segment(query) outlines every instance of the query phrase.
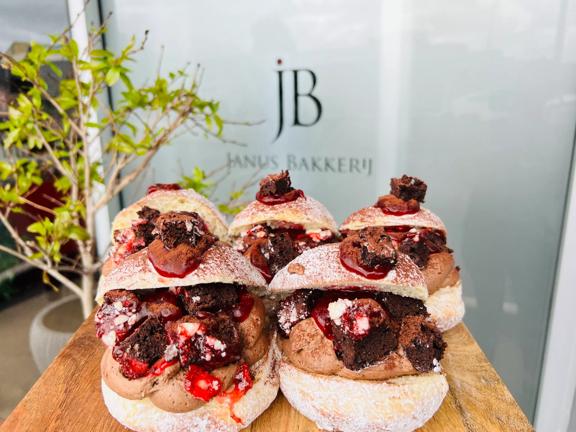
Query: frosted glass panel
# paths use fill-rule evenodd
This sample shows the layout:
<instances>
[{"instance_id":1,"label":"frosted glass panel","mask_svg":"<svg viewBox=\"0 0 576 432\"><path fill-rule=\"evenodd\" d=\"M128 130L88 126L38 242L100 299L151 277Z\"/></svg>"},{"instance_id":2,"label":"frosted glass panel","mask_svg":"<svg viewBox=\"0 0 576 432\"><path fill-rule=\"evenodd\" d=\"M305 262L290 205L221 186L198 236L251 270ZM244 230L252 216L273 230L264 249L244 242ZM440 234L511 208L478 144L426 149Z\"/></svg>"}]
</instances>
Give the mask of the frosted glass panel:
<instances>
[{"instance_id":1,"label":"frosted glass panel","mask_svg":"<svg viewBox=\"0 0 576 432\"><path fill-rule=\"evenodd\" d=\"M44 0L40 1L34 0L2 0L0 3L0 51L6 52L14 42L27 42L34 41L40 43L51 43L48 34L59 34L69 25L67 5L65 0Z\"/></svg>"},{"instance_id":2,"label":"frosted glass panel","mask_svg":"<svg viewBox=\"0 0 576 432\"><path fill-rule=\"evenodd\" d=\"M439 3L408 1L232 1L218 2L102 0L105 12L114 11L107 40L111 48L119 48L131 35L150 30L148 49L134 69L142 82L154 75L163 48L163 66L165 70L200 61L205 69L203 93L221 99L224 116L230 120L261 122L253 127L226 127L226 136L247 144L243 147L183 136L158 155L147 177L124 196L128 203L141 193L147 181L175 181L198 163L208 170L227 165L231 173L218 192L223 195L231 184L245 181L258 169L290 168L296 184L327 204L339 221L355 209L374 203L376 195L388 192L388 177L406 172L424 178L430 184L426 205L442 217L450 230L448 238L463 272L468 325L530 418L534 413L573 141L576 112L576 16L574 0L466 1L449 0Z\"/></svg>"}]
</instances>

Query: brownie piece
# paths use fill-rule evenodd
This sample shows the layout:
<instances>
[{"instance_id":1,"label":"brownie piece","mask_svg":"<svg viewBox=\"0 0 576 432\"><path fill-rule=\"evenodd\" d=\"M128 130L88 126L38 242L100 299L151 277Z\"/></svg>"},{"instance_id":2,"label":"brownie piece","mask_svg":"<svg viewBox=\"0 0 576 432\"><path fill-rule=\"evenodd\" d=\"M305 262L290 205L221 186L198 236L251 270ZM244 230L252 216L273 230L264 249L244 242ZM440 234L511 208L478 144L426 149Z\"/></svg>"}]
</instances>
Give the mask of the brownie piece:
<instances>
[{"instance_id":1,"label":"brownie piece","mask_svg":"<svg viewBox=\"0 0 576 432\"><path fill-rule=\"evenodd\" d=\"M207 325L207 335L205 343L203 345L203 364L210 368L216 368L239 360L242 348L240 335L237 322L226 315L220 314ZM226 348L220 349L219 344L211 342L211 337L215 338L224 344Z\"/></svg>"},{"instance_id":2,"label":"brownie piece","mask_svg":"<svg viewBox=\"0 0 576 432\"><path fill-rule=\"evenodd\" d=\"M186 367L191 364L196 364L210 369L214 369L235 362L239 360L242 347L237 323L227 315L221 314L216 315L205 312L199 317L186 316L177 321L168 323L168 336L171 343L176 344L182 366Z\"/></svg>"},{"instance_id":3,"label":"brownie piece","mask_svg":"<svg viewBox=\"0 0 576 432\"><path fill-rule=\"evenodd\" d=\"M391 268L396 264L397 258L397 252L390 237L387 235L384 227L369 227L356 232L352 233L340 243L340 254L358 263L363 267L372 268Z\"/></svg>"},{"instance_id":4,"label":"brownie piece","mask_svg":"<svg viewBox=\"0 0 576 432\"><path fill-rule=\"evenodd\" d=\"M123 290L111 290L104 294L104 301L98 310L95 316L96 333L98 338L102 338L107 345L112 345L117 342L123 340L140 318L141 302L137 295L131 291Z\"/></svg>"},{"instance_id":5,"label":"brownie piece","mask_svg":"<svg viewBox=\"0 0 576 432\"><path fill-rule=\"evenodd\" d=\"M160 214L158 210L145 206L137 212L139 220L134 223L132 227L135 233L136 239L142 239L146 247L149 244L155 239L155 235L153 233L155 227L154 222Z\"/></svg>"},{"instance_id":6,"label":"brownie piece","mask_svg":"<svg viewBox=\"0 0 576 432\"><path fill-rule=\"evenodd\" d=\"M263 255L267 258L270 271L274 275L291 261L298 256L298 252L288 232L277 232L269 236L267 244L263 246L262 251Z\"/></svg>"},{"instance_id":7,"label":"brownie piece","mask_svg":"<svg viewBox=\"0 0 576 432\"><path fill-rule=\"evenodd\" d=\"M409 256L414 263L420 268L424 268L428 262L430 251L427 246L425 242L421 241L415 241L414 238L406 237L399 246L399 250L403 253Z\"/></svg>"},{"instance_id":8,"label":"brownie piece","mask_svg":"<svg viewBox=\"0 0 576 432\"><path fill-rule=\"evenodd\" d=\"M306 290L302 289L296 291L280 302L277 313L277 321L279 332L281 336L286 338L290 335L291 328L301 321L311 317L311 312L315 302L321 294L318 290Z\"/></svg>"},{"instance_id":9,"label":"brownie piece","mask_svg":"<svg viewBox=\"0 0 576 432\"><path fill-rule=\"evenodd\" d=\"M368 267L373 268L380 266L396 265L397 253L389 236L385 234L383 230L379 229L374 230L369 228L368 231L364 231L360 237L362 241L360 249L360 259L362 263Z\"/></svg>"},{"instance_id":10,"label":"brownie piece","mask_svg":"<svg viewBox=\"0 0 576 432\"><path fill-rule=\"evenodd\" d=\"M403 319L401 327L399 340L404 349L409 360L415 369L421 372L426 372L432 370L442 358L446 347L441 334L434 324L428 321L422 316L408 316Z\"/></svg>"},{"instance_id":11,"label":"brownie piece","mask_svg":"<svg viewBox=\"0 0 576 432\"><path fill-rule=\"evenodd\" d=\"M419 238L420 242L424 243L428 249L430 253L453 252L448 248L446 246L446 238L444 233L438 230L430 229L422 229L419 233Z\"/></svg>"},{"instance_id":12,"label":"brownie piece","mask_svg":"<svg viewBox=\"0 0 576 432\"><path fill-rule=\"evenodd\" d=\"M185 367L194 362L200 360L200 346L196 341L206 332L206 327L199 318L191 316L184 316L178 320L166 323L166 329L170 345L176 346L181 365Z\"/></svg>"},{"instance_id":13,"label":"brownie piece","mask_svg":"<svg viewBox=\"0 0 576 432\"><path fill-rule=\"evenodd\" d=\"M278 197L283 195L293 190L291 186L291 180L288 171L282 171L276 174L271 174L262 179L259 184L260 188L259 191L259 195L263 197Z\"/></svg>"},{"instance_id":14,"label":"brownie piece","mask_svg":"<svg viewBox=\"0 0 576 432\"><path fill-rule=\"evenodd\" d=\"M388 321L381 326L372 328L366 336L360 339L356 339L346 332L342 326L333 326L333 343L337 357L341 360L348 369L355 370L359 370L376 363L383 359L387 355L396 349L398 341L394 327L389 325L390 321Z\"/></svg>"},{"instance_id":15,"label":"brownie piece","mask_svg":"<svg viewBox=\"0 0 576 432\"><path fill-rule=\"evenodd\" d=\"M239 303L238 287L229 284L219 283L203 284L190 287L185 287L180 290L180 297L187 312L192 315L200 311L206 311L215 312L226 309L230 309Z\"/></svg>"},{"instance_id":16,"label":"brownie piece","mask_svg":"<svg viewBox=\"0 0 576 432\"><path fill-rule=\"evenodd\" d=\"M407 201L413 199L419 202L423 203L426 195L427 187L426 183L415 177L404 175L400 178L392 178L390 183L391 189L391 194L392 194L401 199Z\"/></svg>"},{"instance_id":17,"label":"brownie piece","mask_svg":"<svg viewBox=\"0 0 576 432\"><path fill-rule=\"evenodd\" d=\"M397 295L389 293L379 293L380 299L389 315L395 320L400 320L405 317L410 315L417 316L428 316L427 310L424 304L421 300Z\"/></svg>"},{"instance_id":18,"label":"brownie piece","mask_svg":"<svg viewBox=\"0 0 576 432\"><path fill-rule=\"evenodd\" d=\"M179 319L184 314L180 304L179 297L168 289L156 289L154 290L143 290L139 292L147 311L148 315L158 318L163 322L171 321Z\"/></svg>"},{"instance_id":19,"label":"brownie piece","mask_svg":"<svg viewBox=\"0 0 576 432\"><path fill-rule=\"evenodd\" d=\"M446 239L444 235L441 231L430 229L423 229L418 232L417 236L406 236L400 244L399 249L402 252L406 254L421 268L423 268L427 265L430 254L442 252L452 252L449 248L446 247Z\"/></svg>"},{"instance_id":20,"label":"brownie piece","mask_svg":"<svg viewBox=\"0 0 576 432\"><path fill-rule=\"evenodd\" d=\"M389 318L387 313L376 300L369 298L350 299L344 298L339 298L328 305L329 316L332 324L333 342L337 357L344 363L347 368L354 370L358 370L378 362L397 347L397 325Z\"/></svg>"},{"instance_id":21,"label":"brownie piece","mask_svg":"<svg viewBox=\"0 0 576 432\"><path fill-rule=\"evenodd\" d=\"M135 379L145 375L152 364L163 356L165 350L168 344L168 338L162 322L155 317L149 317L127 337L113 348L113 358L120 363L122 374L129 379Z\"/></svg>"},{"instance_id":22,"label":"brownie piece","mask_svg":"<svg viewBox=\"0 0 576 432\"><path fill-rule=\"evenodd\" d=\"M160 215L155 222L155 231L164 246L168 249L172 249L183 243L188 245L198 250L198 257L215 242L216 238L211 234L202 218L195 212L188 212L182 211L180 212L168 212Z\"/></svg>"},{"instance_id":23,"label":"brownie piece","mask_svg":"<svg viewBox=\"0 0 576 432\"><path fill-rule=\"evenodd\" d=\"M151 208L147 206L143 206L137 213L137 214L139 218L150 222L154 222L159 215L160 217L160 211L156 209Z\"/></svg>"}]
</instances>

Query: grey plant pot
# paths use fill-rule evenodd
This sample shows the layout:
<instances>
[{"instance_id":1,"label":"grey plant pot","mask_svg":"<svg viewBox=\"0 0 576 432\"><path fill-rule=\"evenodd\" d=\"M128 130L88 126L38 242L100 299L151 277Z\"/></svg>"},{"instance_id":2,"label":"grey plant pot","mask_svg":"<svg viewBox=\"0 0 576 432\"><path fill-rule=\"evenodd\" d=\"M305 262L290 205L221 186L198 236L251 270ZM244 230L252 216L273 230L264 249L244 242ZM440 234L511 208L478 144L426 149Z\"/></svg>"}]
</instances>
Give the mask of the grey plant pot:
<instances>
[{"instance_id":1,"label":"grey plant pot","mask_svg":"<svg viewBox=\"0 0 576 432\"><path fill-rule=\"evenodd\" d=\"M35 363L39 371L43 372L66 344L82 321L81 310L81 306L78 297L72 295L63 298L48 305L41 309L32 322L29 333L29 338L30 348Z\"/></svg>"}]
</instances>

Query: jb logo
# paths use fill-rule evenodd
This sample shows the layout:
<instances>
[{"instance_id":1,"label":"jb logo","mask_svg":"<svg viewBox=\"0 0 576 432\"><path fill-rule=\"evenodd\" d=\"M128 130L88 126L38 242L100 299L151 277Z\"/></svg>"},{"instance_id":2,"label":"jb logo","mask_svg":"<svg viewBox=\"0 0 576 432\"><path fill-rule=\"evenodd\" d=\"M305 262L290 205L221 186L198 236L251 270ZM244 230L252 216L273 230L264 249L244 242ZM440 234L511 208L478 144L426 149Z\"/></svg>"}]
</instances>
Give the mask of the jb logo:
<instances>
[{"instance_id":1,"label":"jb logo","mask_svg":"<svg viewBox=\"0 0 576 432\"><path fill-rule=\"evenodd\" d=\"M322 105L319 99L313 93L317 83L317 78L315 73L309 69L282 69L277 71L278 83L278 128L274 141L278 140L284 129L284 125L286 118L284 107L286 101L288 103L292 102L292 110L293 116L291 126L309 127L318 123L322 115ZM308 104L312 104L313 112L311 118L301 119L301 104L306 100ZM285 89L284 80L285 75L291 76L293 85L291 99L285 98L285 91L291 91ZM302 89L304 80L312 83ZM276 62L281 66L282 62L280 59ZM304 77L309 78L305 80Z\"/></svg>"}]
</instances>

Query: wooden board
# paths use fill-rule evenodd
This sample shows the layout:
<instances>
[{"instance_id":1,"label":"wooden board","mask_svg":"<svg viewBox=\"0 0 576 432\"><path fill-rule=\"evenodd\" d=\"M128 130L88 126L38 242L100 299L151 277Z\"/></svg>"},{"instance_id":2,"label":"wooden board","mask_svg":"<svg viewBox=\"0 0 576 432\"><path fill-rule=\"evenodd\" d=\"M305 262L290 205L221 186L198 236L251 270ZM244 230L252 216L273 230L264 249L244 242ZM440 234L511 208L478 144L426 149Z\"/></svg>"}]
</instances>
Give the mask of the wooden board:
<instances>
[{"instance_id":1,"label":"wooden board","mask_svg":"<svg viewBox=\"0 0 576 432\"><path fill-rule=\"evenodd\" d=\"M14 431L127 431L108 414L101 397L99 364L104 348L94 335L93 317L90 317L79 329L71 340L16 408L0 427L1 432ZM450 390L440 410L420 431L425 432L494 431L529 431L533 430L527 419L465 326L461 324L444 335L448 348L442 363L450 385ZM292 409L284 397L280 395L271 407L246 430L252 432L317 432L315 425Z\"/></svg>"}]
</instances>

